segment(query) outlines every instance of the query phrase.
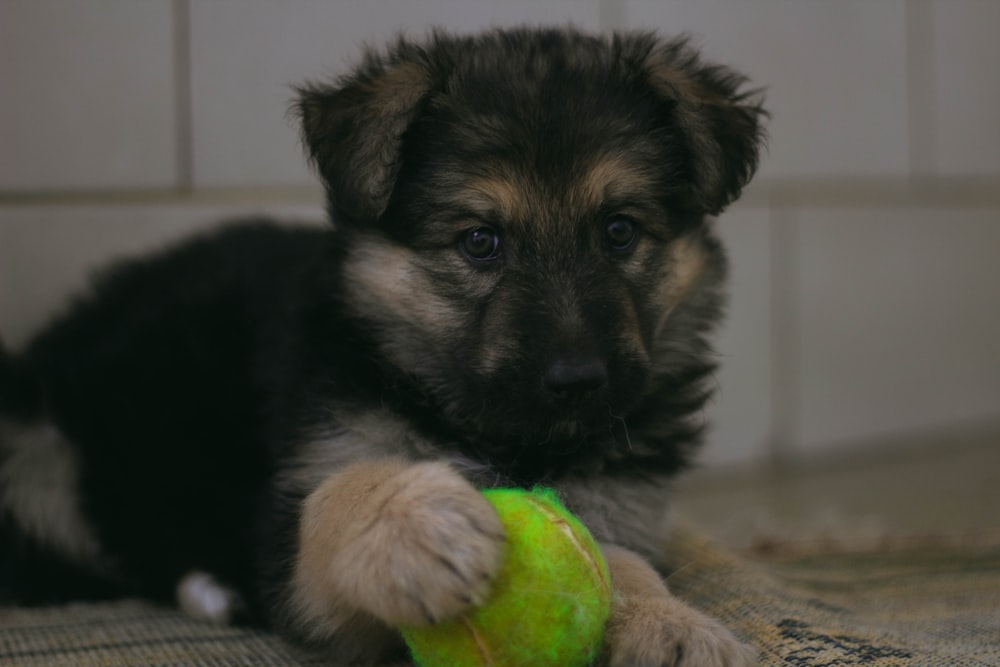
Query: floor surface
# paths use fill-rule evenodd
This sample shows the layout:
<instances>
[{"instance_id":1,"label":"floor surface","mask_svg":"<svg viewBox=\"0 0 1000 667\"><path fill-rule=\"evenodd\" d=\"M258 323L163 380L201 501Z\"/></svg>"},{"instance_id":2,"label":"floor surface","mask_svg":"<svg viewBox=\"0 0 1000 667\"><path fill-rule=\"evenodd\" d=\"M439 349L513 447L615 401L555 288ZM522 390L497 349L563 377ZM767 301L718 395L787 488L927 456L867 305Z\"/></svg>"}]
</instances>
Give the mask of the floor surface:
<instances>
[{"instance_id":1,"label":"floor surface","mask_svg":"<svg viewBox=\"0 0 1000 667\"><path fill-rule=\"evenodd\" d=\"M1000 533L1000 424L950 429L942 432L862 444L819 455L765 465L694 470L679 480L674 501L679 519L737 549L761 550L775 544L821 542L864 546L878 540L945 537L957 538Z\"/></svg>"}]
</instances>

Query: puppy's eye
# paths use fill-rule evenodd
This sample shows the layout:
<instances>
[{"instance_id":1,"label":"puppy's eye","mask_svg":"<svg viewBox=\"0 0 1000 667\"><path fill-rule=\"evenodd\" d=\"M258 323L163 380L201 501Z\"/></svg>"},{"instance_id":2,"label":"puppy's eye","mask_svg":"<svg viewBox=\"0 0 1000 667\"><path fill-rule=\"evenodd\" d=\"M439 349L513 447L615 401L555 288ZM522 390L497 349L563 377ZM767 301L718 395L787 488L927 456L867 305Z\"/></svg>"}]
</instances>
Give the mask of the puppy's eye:
<instances>
[{"instance_id":1,"label":"puppy's eye","mask_svg":"<svg viewBox=\"0 0 1000 667\"><path fill-rule=\"evenodd\" d=\"M499 255L500 241L498 234L492 229L488 227L480 227L467 231L461 240L461 249L468 258L474 261L487 261L495 259Z\"/></svg>"},{"instance_id":2,"label":"puppy's eye","mask_svg":"<svg viewBox=\"0 0 1000 667\"><path fill-rule=\"evenodd\" d=\"M638 232L637 226L631 219L621 216L612 217L607 223L606 230L606 237L608 243L612 249L620 251L626 250L632 246L637 236Z\"/></svg>"}]
</instances>

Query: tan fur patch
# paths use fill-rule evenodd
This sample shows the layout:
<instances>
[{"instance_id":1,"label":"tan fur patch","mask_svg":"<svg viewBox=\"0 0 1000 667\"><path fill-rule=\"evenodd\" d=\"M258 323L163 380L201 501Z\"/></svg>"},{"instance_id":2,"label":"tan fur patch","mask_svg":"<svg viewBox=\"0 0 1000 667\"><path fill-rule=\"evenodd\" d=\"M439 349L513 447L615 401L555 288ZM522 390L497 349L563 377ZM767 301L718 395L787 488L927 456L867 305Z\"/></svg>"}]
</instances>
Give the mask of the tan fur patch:
<instances>
[{"instance_id":1,"label":"tan fur patch","mask_svg":"<svg viewBox=\"0 0 1000 667\"><path fill-rule=\"evenodd\" d=\"M491 578L499 566L504 537L502 527L492 506L466 481L445 464L439 462L411 464L398 458L358 462L331 476L306 498L300 525L300 543L293 584L294 606L309 625L340 625L361 611L395 627L418 626L456 616L486 599Z\"/></svg>"},{"instance_id":2,"label":"tan fur patch","mask_svg":"<svg viewBox=\"0 0 1000 667\"><path fill-rule=\"evenodd\" d=\"M518 220L523 220L529 217L528 197L524 187L518 184L515 179L495 175L489 177L479 178L463 185L460 194L460 202L470 209L483 214L498 212L502 218L509 221Z\"/></svg>"},{"instance_id":3,"label":"tan fur patch","mask_svg":"<svg viewBox=\"0 0 1000 667\"><path fill-rule=\"evenodd\" d=\"M72 444L55 427L48 424L21 426L0 422L0 509L8 512L22 531L40 542L77 561L96 567L100 550L96 533L80 508L79 491L79 458Z\"/></svg>"},{"instance_id":4,"label":"tan fur patch","mask_svg":"<svg viewBox=\"0 0 1000 667\"><path fill-rule=\"evenodd\" d=\"M629 299L624 299L623 304L625 311L624 321L618 329L621 349L630 353L643 364L648 363L650 354L649 349L642 337L639 315L633 302Z\"/></svg>"},{"instance_id":5,"label":"tan fur patch","mask_svg":"<svg viewBox=\"0 0 1000 667\"><path fill-rule=\"evenodd\" d=\"M658 329L664 325L674 311L687 297L697 284L705 269L708 259L706 251L698 241L691 237L681 237L672 242L669 250L670 258L666 268L668 272L657 291L658 302L666 305L667 309L658 325Z\"/></svg>"},{"instance_id":6,"label":"tan fur patch","mask_svg":"<svg viewBox=\"0 0 1000 667\"><path fill-rule=\"evenodd\" d=\"M413 251L387 241L372 239L360 242L345 264L344 271L348 278L346 284L354 305L359 311L377 321L387 319L393 322L408 322L416 329L440 336L464 326L464 314L447 302L434 296L430 279L415 262Z\"/></svg>"},{"instance_id":7,"label":"tan fur patch","mask_svg":"<svg viewBox=\"0 0 1000 667\"><path fill-rule=\"evenodd\" d=\"M741 643L721 624L673 597L656 571L639 556L620 547L606 546L602 549L608 564L615 594L605 636L605 649L608 665L615 667L637 664L674 664L678 655L684 656L684 665L727 665L733 667L751 667L757 663L754 651Z\"/></svg>"},{"instance_id":8,"label":"tan fur patch","mask_svg":"<svg viewBox=\"0 0 1000 667\"><path fill-rule=\"evenodd\" d=\"M374 94L374 101L369 107L373 115L390 116L407 115L414 106L427 91L429 86L428 72L419 62L405 61L389 67L383 74L370 84L371 90Z\"/></svg>"},{"instance_id":9,"label":"tan fur patch","mask_svg":"<svg viewBox=\"0 0 1000 667\"><path fill-rule=\"evenodd\" d=\"M657 185L649 173L639 168L624 157L613 153L601 157L592 164L581 179L578 186L580 197L578 204L588 211L598 210L609 199L619 198L626 199L639 193L653 191Z\"/></svg>"},{"instance_id":10,"label":"tan fur patch","mask_svg":"<svg viewBox=\"0 0 1000 667\"><path fill-rule=\"evenodd\" d=\"M604 545L602 549L608 564L614 589L621 597L640 596L656 596L669 595L667 587L657 572L641 557L623 548L611 545Z\"/></svg>"},{"instance_id":11,"label":"tan fur patch","mask_svg":"<svg viewBox=\"0 0 1000 667\"><path fill-rule=\"evenodd\" d=\"M681 303L697 282L704 270L707 260L706 252L701 244L689 237L681 237L671 244L670 252L671 258L671 277L669 283L669 297L672 303Z\"/></svg>"},{"instance_id":12,"label":"tan fur patch","mask_svg":"<svg viewBox=\"0 0 1000 667\"><path fill-rule=\"evenodd\" d=\"M651 83L660 90L669 93L674 97L689 100L700 103L714 101L705 88L700 84L682 67L676 65L660 50L652 51L644 64L649 74Z\"/></svg>"},{"instance_id":13,"label":"tan fur patch","mask_svg":"<svg viewBox=\"0 0 1000 667\"><path fill-rule=\"evenodd\" d=\"M409 423L389 409L355 411L332 404L329 414L329 421L298 446L295 456L278 475L279 487L297 494L307 494L317 488L335 472L361 460L402 456L426 450L433 451L433 446L418 435Z\"/></svg>"}]
</instances>

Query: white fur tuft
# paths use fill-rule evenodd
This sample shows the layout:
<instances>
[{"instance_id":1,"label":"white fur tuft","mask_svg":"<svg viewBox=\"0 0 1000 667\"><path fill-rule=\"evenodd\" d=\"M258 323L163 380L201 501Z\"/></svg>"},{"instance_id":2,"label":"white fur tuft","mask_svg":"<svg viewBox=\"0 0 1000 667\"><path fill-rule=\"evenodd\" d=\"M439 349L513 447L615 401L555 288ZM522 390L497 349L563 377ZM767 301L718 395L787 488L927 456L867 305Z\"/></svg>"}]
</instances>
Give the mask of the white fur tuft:
<instances>
[{"instance_id":1,"label":"white fur tuft","mask_svg":"<svg viewBox=\"0 0 1000 667\"><path fill-rule=\"evenodd\" d=\"M225 624L231 621L242 603L237 593L219 583L211 574L201 571L191 571L179 581L176 591L177 602L182 610L191 617L216 623Z\"/></svg>"}]
</instances>

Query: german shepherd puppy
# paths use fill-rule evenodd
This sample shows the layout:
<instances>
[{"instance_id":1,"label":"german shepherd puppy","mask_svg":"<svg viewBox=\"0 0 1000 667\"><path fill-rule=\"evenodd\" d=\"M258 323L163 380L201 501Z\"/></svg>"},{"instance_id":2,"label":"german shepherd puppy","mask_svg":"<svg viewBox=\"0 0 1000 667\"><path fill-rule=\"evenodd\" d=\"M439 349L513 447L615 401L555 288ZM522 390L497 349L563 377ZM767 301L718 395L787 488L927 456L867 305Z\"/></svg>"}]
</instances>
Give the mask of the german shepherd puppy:
<instances>
[{"instance_id":1,"label":"german shepherd puppy","mask_svg":"<svg viewBox=\"0 0 1000 667\"><path fill-rule=\"evenodd\" d=\"M295 104L307 150L326 187L331 224L323 230L246 223L116 268L17 355L0 353L0 598L26 603L137 594L178 600L192 614L224 620L241 611L324 651L333 665L406 664L406 652L394 627L426 624L459 615L485 599L502 552L505 534L480 488L552 486L603 544L616 593L602 659L608 665L744 665L753 656L724 628L673 598L652 565L664 537L665 489L699 440L713 365L707 337L720 314L725 261L709 220L736 198L756 167L764 114L758 96L730 69L704 63L686 43L633 32L600 38L569 30L513 29L464 38L437 32L421 43L402 39L385 52L369 52L356 70L334 84L305 84Z\"/></svg>"}]
</instances>

